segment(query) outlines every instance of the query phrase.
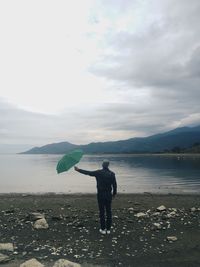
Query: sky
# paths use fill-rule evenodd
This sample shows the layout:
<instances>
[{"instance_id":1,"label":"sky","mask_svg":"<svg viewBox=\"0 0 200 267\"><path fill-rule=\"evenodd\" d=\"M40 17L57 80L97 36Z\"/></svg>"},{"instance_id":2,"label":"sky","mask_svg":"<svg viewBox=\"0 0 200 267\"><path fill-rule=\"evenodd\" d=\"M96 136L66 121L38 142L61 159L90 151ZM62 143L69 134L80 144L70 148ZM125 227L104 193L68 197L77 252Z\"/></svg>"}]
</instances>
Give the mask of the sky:
<instances>
[{"instance_id":1,"label":"sky","mask_svg":"<svg viewBox=\"0 0 200 267\"><path fill-rule=\"evenodd\" d=\"M53 0L17 0L0 0L0 145L22 145L37 146L64 141L79 144L102 141L119 140L150 135L183 126L195 126L200 124L200 6L200 0L75 0L71 1Z\"/></svg>"}]
</instances>

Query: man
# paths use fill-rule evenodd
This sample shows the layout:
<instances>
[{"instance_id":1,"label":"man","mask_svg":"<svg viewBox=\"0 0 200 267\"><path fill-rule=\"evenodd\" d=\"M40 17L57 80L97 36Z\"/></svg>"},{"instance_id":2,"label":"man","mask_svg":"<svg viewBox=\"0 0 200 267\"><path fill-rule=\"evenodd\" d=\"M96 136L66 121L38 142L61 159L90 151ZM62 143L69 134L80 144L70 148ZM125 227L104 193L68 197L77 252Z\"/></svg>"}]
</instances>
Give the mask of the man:
<instances>
[{"instance_id":1,"label":"man","mask_svg":"<svg viewBox=\"0 0 200 267\"><path fill-rule=\"evenodd\" d=\"M102 164L102 169L94 171L88 171L80 169L79 168L75 166L74 169L80 173L96 177L97 185L97 197L99 209L100 225L101 226L100 230L99 230L101 234L110 234L110 231L112 223L112 213L111 208L112 198L114 198L117 193L117 185L115 175L115 173L110 170L109 171L108 165L109 167L109 162L108 160L104 160ZM105 210L106 212L106 221L105 218Z\"/></svg>"}]
</instances>

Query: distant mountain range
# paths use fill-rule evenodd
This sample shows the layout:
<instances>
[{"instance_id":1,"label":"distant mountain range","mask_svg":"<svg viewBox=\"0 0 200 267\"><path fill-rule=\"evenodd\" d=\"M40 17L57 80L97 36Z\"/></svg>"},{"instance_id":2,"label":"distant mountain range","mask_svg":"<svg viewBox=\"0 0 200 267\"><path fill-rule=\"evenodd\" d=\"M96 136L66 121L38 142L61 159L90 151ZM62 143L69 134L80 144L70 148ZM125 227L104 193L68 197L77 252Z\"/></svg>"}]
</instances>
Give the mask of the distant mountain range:
<instances>
[{"instance_id":1,"label":"distant mountain range","mask_svg":"<svg viewBox=\"0 0 200 267\"><path fill-rule=\"evenodd\" d=\"M90 143L85 145L80 145L72 144L68 142L55 143L46 145L39 147L35 147L29 150L22 153L23 154L64 154L72 150L77 149L82 149L86 154L97 153L107 154L110 153L147 153L166 152L170 152L174 150L172 149L177 149L181 148L182 151L191 148L195 143L198 144L200 143L200 125L195 127L185 127L177 128L173 130L167 132L146 137L139 138L139 137L126 140L103 142Z\"/></svg>"}]
</instances>

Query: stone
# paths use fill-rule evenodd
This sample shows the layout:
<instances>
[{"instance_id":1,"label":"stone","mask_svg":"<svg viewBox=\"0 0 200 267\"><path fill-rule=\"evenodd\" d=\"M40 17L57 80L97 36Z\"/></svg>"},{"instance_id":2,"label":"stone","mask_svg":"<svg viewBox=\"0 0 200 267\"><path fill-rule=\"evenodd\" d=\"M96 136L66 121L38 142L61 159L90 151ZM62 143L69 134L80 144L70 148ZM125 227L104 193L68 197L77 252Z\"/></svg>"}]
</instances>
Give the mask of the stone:
<instances>
[{"instance_id":1,"label":"stone","mask_svg":"<svg viewBox=\"0 0 200 267\"><path fill-rule=\"evenodd\" d=\"M151 215L154 216L155 216L155 217L160 215L160 212L155 212Z\"/></svg>"},{"instance_id":2,"label":"stone","mask_svg":"<svg viewBox=\"0 0 200 267\"><path fill-rule=\"evenodd\" d=\"M9 261L10 261L10 260L9 256L5 255L0 253L0 265L1 263L5 263Z\"/></svg>"},{"instance_id":3,"label":"stone","mask_svg":"<svg viewBox=\"0 0 200 267\"><path fill-rule=\"evenodd\" d=\"M0 243L0 250L12 252L14 251L14 247L12 243Z\"/></svg>"},{"instance_id":4,"label":"stone","mask_svg":"<svg viewBox=\"0 0 200 267\"><path fill-rule=\"evenodd\" d=\"M189 210L192 212L196 212L198 210L194 207L193 207Z\"/></svg>"},{"instance_id":5,"label":"stone","mask_svg":"<svg viewBox=\"0 0 200 267\"><path fill-rule=\"evenodd\" d=\"M168 236L167 239L167 241L174 241L172 242L177 241L177 237L175 236Z\"/></svg>"},{"instance_id":6,"label":"stone","mask_svg":"<svg viewBox=\"0 0 200 267\"><path fill-rule=\"evenodd\" d=\"M171 218L177 216L176 212L174 211L171 212L166 215L166 218Z\"/></svg>"},{"instance_id":7,"label":"stone","mask_svg":"<svg viewBox=\"0 0 200 267\"><path fill-rule=\"evenodd\" d=\"M172 211L177 212L177 209L175 208L171 208Z\"/></svg>"},{"instance_id":8,"label":"stone","mask_svg":"<svg viewBox=\"0 0 200 267\"><path fill-rule=\"evenodd\" d=\"M36 220L33 227L36 229L48 229L49 227L49 226L45 218L37 220Z\"/></svg>"},{"instance_id":9,"label":"stone","mask_svg":"<svg viewBox=\"0 0 200 267\"><path fill-rule=\"evenodd\" d=\"M29 213L29 217L28 215L29 220L34 221L41 219L44 219L45 217L45 215L41 213L37 212L36 212Z\"/></svg>"},{"instance_id":10,"label":"stone","mask_svg":"<svg viewBox=\"0 0 200 267\"><path fill-rule=\"evenodd\" d=\"M165 209L167 208L163 205L159 206L156 210L160 212L167 210Z\"/></svg>"},{"instance_id":11,"label":"stone","mask_svg":"<svg viewBox=\"0 0 200 267\"><path fill-rule=\"evenodd\" d=\"M34 259L31 259L21 264L20 267L44 267L44 265L40 263L40 262L33 258Z\"/></svg>"},{"instance_id":12,"label":"stone","mask_svg":"<svg viewBox=\"0 0 200 267\"><path fill-rule=\"evenodd\" d=\"M53 266L54 267L81 267L81 265L77 263L72 262L64 259L59 259L58 262L57 260Z\"/></svg>"},{"instance_id":13,"label":"stone","mask_svg":"<svg viewBox=\"0 0 200 267\"><path fill-rule=\"evenodd\" d=\"M13 209L9 210L5 210L4 213L7 214L12 214L16 211Z\"/></svg>"},{"instance_id":14,"label":"stone","mask_svg":"<svg viewBox=\"0 0 200 267\"><path fill-rule=\"evenodd\" d=\"M134 216L138 218L148 217L147 216L147 214L142 212L140 212L134 215Z\"/></svg>"},{"instance_id":15,"label":"stone","mask_svg":"<svg viewBox=\"0 0 200 267\"><path fill-rule=\"evenodd\" d=\"M159 223L153 223L153 225L155 228L156 229L160 230L161 228L161 224Z\"/></svg>"},{"instance_id":16,"label":"stone","mask_svg":"<svg viewBox=\"0 0 200 267\"><path fill-rule=\"evenodd\" d=\"M135 208L132 207L128 208L128 211L134 211L134 209Z\"/></svg>"}]
</instances>

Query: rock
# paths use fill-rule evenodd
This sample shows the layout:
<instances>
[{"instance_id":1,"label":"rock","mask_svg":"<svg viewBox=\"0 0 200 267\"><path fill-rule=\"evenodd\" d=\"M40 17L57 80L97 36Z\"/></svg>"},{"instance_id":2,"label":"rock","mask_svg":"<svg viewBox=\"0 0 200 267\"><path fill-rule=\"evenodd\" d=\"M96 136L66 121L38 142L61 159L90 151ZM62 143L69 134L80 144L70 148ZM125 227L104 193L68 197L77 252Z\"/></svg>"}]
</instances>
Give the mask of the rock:
<instances>
[{"instance_id":1,"label":"rock","mask_svg":"<svg viewBox=\"0 0 200 267\"><path fill-rule=\"evenodd\" d=\"M12 252L14 251L14 248L12 243L0 243L0 250Z\"/></svg>"},{"instance_id":2,"label":"rock","mask_svg":"<svg viewBox=\"0 0 200 267\"><path fill-rule=\"evenodd\" d=\"M64 259L59 259L58 262L57 260L53 266L54 267L81 267L81 265Z\"/></svg>"},{"instance_id":3,"label":"rock","mask_svg":"<svg viewBox=\"0 0 200 267\"><path fill-rule=\"evenodd\" d=\"M177 209L175 208L171 208L172 211L177 212Z\"/></svg>"},{"instance_id":4,"label":"rock","mask_svg":"<svg viewBox=\"0 0 200 267\"><path fill-rule=\"evenodd\" d=\"M175 236L168 236L167 239L167 241L177 241L177 237Z\"/></svg>"},{"instance_id":5,"label":"rock","mask_svg":"<svg viewBox=\"0 0 200 267\"><path fill-rule=\"evenodd\" d=\"M189 210L192 212L196 212L198 210L194 207L193 207Z\"/></svg>"},{"instance_id":6,"label":"rock","mask_svg":"<svg viewBox=\"0 0 200 267\"><path fill-rule=\"evenodd\" d=\"M160 230L161 228L161 224L159 223L153 223L153 225L155 228L156 229Z\"/></svg>"},{"instance_id":7,"label":"rock","mask_svg":"<svg viewBox=\"0 0 200 267\"><path fill-rule=\"evenodd\" d=\"M151 215L154 216L159 216L160 214L160 212L155 212Z\"/></svg>"},{"instance_id":8,"label":"rock","mask_svg":"<svg viewBox=\"0 0 200 267\"><path fill-rule=\"evenodd\" d=\"M3 263L5 263L11 260L9 257L10 256L5 255L0 253L0 264Z\"/></svg>"},{"instance_id":9,"label":"rock","mask_svg":"<svg viewBox=\"0 0 200 267\"><path fill-rule=\"evenodd\" d=\"M7 214L12 214L16 211L13 209L9 210L5 210L4 213Z\"/></svg>"},{"instance_id":10,"label":"rock","mask_svg":"<svg viewBox=\"0 0 200 267\"><path fill-rule=\"evenodd\" d=\"M37 212L36 212L29 213L29 217L28 215L29 220L34 221L41 219L44 219L45 217L45 215L41 213Z\"/></svg>"},{"instance_id":11,"label":"rock","mask_svg":"<svg viewBox=\"0 0 200 267\"><path fill-rule=\"evenodd\" d=\"M40 263L40 262L33 258L34 259L31 259L21 264L20 267L44 267L44 265Z\"/></svg>"},{"instance_id":12,"label":"rock","mask_svg":"<svg viewBox=\"0 0 200 267\"><path fill-rule=\"evenodd\" d=\"M147 214L142 212L140 212L134 215L134 216L138 218L148 217L147 216Z\"/></svg>"},{"instance_id":13,"label":"rock","mask_svg":"<svg viewBox=\"0 0 200 267\"><path fill-rule=\"evenodd\" d=\"M174 211L170 212L170 213L166 215L166 218L171 218L177 216L176 212Z\"/></svg>"},{"instance_id":14,"label":"rock","mask_svg":"<svg viewBox=\"0 0 200 267\"><path fill-rule=\"evenodd\" d=\"M35 221L37 222L35 222L33 227L36 229L48 229L49 227L49 226L45 218L41 219Z\"/></svg>"},{"instance_id":15,"label":"rock","mask_svg":"<svg viewBox=\"0 0 200 267\"><path fill-rule=\"evenodd\" d=\"M167 208L163 205L159 206L156 210L160 212L167 210L165 209Z\"/></svg>"},{"instance_id":16,"label":"rock","mask_svg":"<svg viewBox=\"0 0 200 267\"><path fill-rule=\"evenodd\" d=\"M134 211L134 209L135 208L132 207L128 208L128 211Z\"/></svg>"}]
</instances>

